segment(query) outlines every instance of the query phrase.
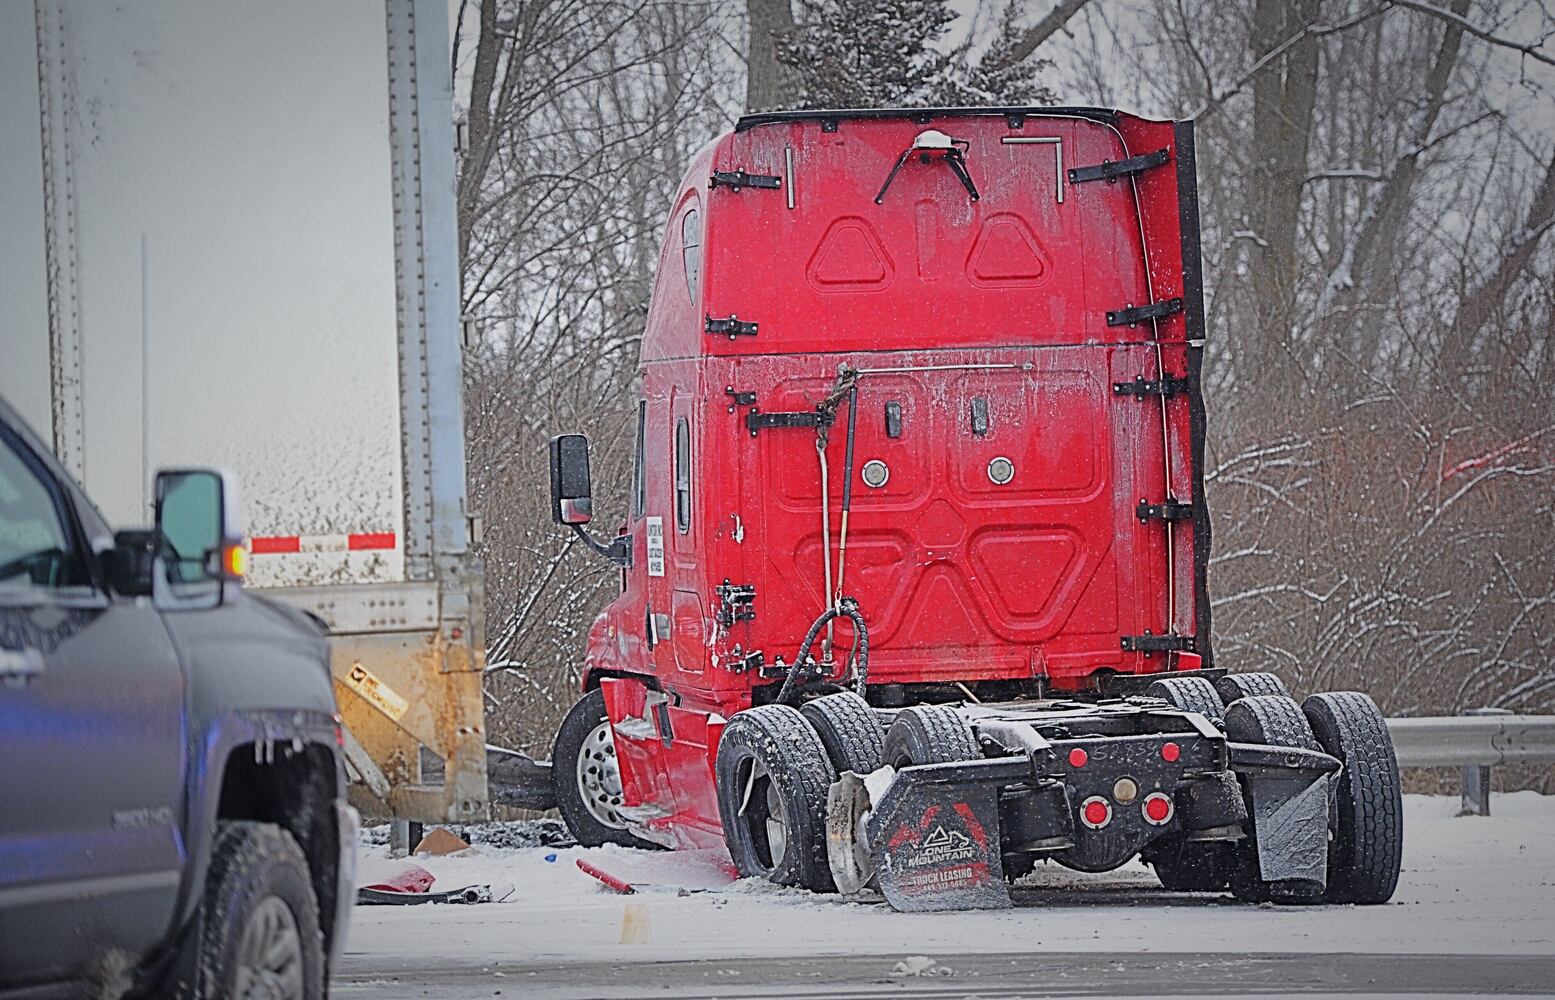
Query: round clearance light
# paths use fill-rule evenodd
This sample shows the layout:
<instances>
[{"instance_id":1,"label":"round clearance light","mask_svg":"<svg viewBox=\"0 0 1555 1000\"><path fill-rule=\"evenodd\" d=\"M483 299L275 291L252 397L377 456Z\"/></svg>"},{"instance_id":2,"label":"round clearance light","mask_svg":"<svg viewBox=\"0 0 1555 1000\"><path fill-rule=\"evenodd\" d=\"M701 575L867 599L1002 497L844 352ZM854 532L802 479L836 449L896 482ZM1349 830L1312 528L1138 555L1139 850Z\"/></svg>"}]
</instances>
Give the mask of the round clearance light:
<instances>
[{"instance_id":1,"label":"round clearance light","mask_svg":"<svg viewBox=\"0 0 1555 1000\"><path fill-rule=\"evenodd\" d=\"M1112 807L1106 800L1098 796L1093 796L1082 803L1080 809L1080 817L1083 824L1090 829L1098 830L1109 824L1112 818Z\"/></svg>"},{"instance_id":2,"label":"round clearance light","mask_svg":"<svg viewBox=\"0 0 1555 1000\"><path fill-rule=\"evenodd\" d=\"M1082 748L1074 748L1069 753L1068 758L1070 765L1075 768L1083 768L1088 762L1088 752Z\"/></svg>"},{"instance_id":3,"label":"round clearance light","mask_svg":"<svg viewBox=\"0 0 1555 1000\"><path fill-rule=\"evenodd\" d=\"M1162 759L1170 763L1176 762L1180 759L1181 753L1180 747L1175 742L1167 742L1162 746L1160 751Z\"/></svg>"},{"instance_id":4,"label":"round clearance light","mask_svg":"<svg viewBox=\"0 0 1555 1000\"><path fill-rule=\"evenodd\" d=\"M1012 461L1008 458L1001 456L993 458L989 463L987 473L990 480L996 485L1006 485L1014 478L1015 468Z\"/></svg>"},{"instance_id":5,"label":"round clearance light","mask_svg":"<svg viewBox=\"0 0 1555 1000\"><path fill-rule=\"evenodd\" d=\"M1159 791L1146 796L1142 805L1142 810L1145 820L1152 825L1162 826L1171 820L1174 810L1172 799Z\"/></svg>"},{"instance_id":6,"label":"round clearance light","mask_svg":"<svg viewBox=\"0 0 1555 1000\"><path fill-rule=\"evenodd\" d=\"M885 462L877 459L872 459L865 462L861 470L861 475L865 484L872 488L879 488L885 485L889 478L889 469Z\"/></svg>"},{"instance_id":7,"label":"round clearance light","mask_svg":"<svg viewBox=\"0 0 1555 1000\"><path fill-rule=\"evenodd\" d=\"M1134 801L1139 791L1137 783L1132 778L1124 777L1117 780L1113 787L1113 798L1121 804L1128 804Z\"/></svg>"}]
</instances>

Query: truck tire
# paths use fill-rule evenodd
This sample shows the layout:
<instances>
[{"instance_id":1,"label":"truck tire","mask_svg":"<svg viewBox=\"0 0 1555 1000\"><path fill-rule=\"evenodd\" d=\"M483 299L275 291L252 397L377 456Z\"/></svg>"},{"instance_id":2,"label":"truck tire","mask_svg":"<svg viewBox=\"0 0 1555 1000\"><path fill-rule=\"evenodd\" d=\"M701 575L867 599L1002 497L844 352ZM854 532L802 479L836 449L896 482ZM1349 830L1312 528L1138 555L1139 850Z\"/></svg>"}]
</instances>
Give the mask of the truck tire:
<instances>
[{"instance_id":1,"label":"truck tire","mask_svg":"<svg viewBox=\"0 0 1555 1000\"><path fill-rule=\"evenodd\" d=\"M551 776L557 807L573 836L580 845L590 847L612 844L641 848L654 848L658 846L632 835L624 816L618 811L623 804L620 771L602 691L596 687L584 695L569 711L561 723L553 746Z\"/></svg>"},{"instance_id":2,"label":"truck tire","mask_svg":"<svg viewBox=\"0 0 1555 1000\"><path fill-rule=\"evenodd\" d=\"M1219 724L1224 719L1225 707L1214 685L1202 677L1168 677L1155 680L1146 688L1145 695L1162 699L1178 710L1198 713Z\"/></svg>"},{"instance_id":3,"label":"truck tire","mask_svg":"<svg viewBox=\"0 0 1555 1000\"><path fill-rule=\"evenodd\" d=\"M1300 707L1290 698L1277 695L1253 695L1240 698L1229 705L1226 712L1225 727L1227 738L1232 741L1321 751L1321 747ZM1238 899L1251 902L1313 903L1320 901L1320 895L1305 881L1290 883L1262 881L1257 856L1255 828L1253 834L1239 843L1235 861L1230 865L1229 882L1232 893ZM1247 814L1254 815L1250 801Z\"/></svg>"},{"instance_id":4,"label":"truck tire","mask_svg":"<svg viewBox=\"0 0 1555 1000\"><path fill-rule=\"evenodd\" d=\"M1165 889L1176 892L1215 892L1225 889L1228 883L1230 853L1224 843L1194 843L1177 836L1164 838L1149 847L1143 858L1152 866ZM1198 713L1218 725L1223 723L1225 707L1214 685L1204 677L1167 677L1153 681L1146 689L1146 695L1161 698L1178 710Z\"/></svg>"},{"instance_id":5,"label":"truck tire","mask_svg":"<svg viewBox=\"0 0 1555 1000\"><path fill-rule=\"evenodd\" d=\"M1284 683L1277 675L1267 672L1227 673L1214 682L1216 689L1223 703L1228 706L1238 699L1257 696L1275 696L1290 698L1290 694Z\"/></svg>"},{"instance_id":6,"label":"truck tire","mask_svg":"<svg viewBox=\"0 0 1555 1000\"><path fill-rule=\"evenodd\" d=\"M305 855L292 835L275 824L249 821L221 821L217 825L196 936L191 943L197 945L197 998L264 996L300 1000L321 1000L325 994L325 950L318 908Z\"/></svg>"},{"instance_id":7,"label":"truck tire","mask_svg":"<svg viewBox=\"0 0 1555 1000\"><path fill-rule=\"evenodd\" d=\"M1323 750L1343 762L1336 789L1336 819L1329 851L1328 887L1324 899L1336 903L1379 904L1387 902L1396 888L1401 864L1402 832L1402 799L1398 765L1385 719L1371 698L1357 691L1314 694L1303 703L1303 709Z\"/></svg>"},{"instance_id":8,"label":"truck tire","mask_svg":"<svg viewBox=\"0 0 1555 1000\"><path fill-rule=\"evenodd\" d=\"M844 691L812 700L798 709L815 731L826 750L829 760L837 772L851 771L861 776L878 769L884 758L884 732L879 720L862 697L852 691Z\"/></svg>"},{"instance_id":9,"label":"truck tire","mask_svg":"<svg viewBox=\"0 0 1555 1000\"><path fill-rule=\"evenodd\" d=\"M981 758L981 751L969 727L952 707L941 705L920 705L907 708L899 712L889 728L884 739L884 762L898 769L908 766L954 762Z\"/></svg>"},{"instance_id":10,"label":"truck tire","mask_svg":"<svg viewBox=\"0 0 1555 1000\"><path fill-rule=\"evenodd\" d=\"M798 710L786 705L772 704L737 712L725 727L719 741L715 769L717 799L727 847L740 876L759 876L780 885L799 886L817 892L835 892L827 857L825 824L828 791L837 774L819 737Z\"/></svg>"},{"instance_id":11,"label":"truck tire","mask_svg":"<svg viewBox=\"0 0 1555 1000\"><path fill-rule=\"evenodd\" d=\"M1197 843L1185 841L1181 836L1173 836L1152 844L1143 859L1151 865L1165 889L1176 892L1217 892L1227 888L1233 854L1225 843Z\"/></svg>"}]
</instances>

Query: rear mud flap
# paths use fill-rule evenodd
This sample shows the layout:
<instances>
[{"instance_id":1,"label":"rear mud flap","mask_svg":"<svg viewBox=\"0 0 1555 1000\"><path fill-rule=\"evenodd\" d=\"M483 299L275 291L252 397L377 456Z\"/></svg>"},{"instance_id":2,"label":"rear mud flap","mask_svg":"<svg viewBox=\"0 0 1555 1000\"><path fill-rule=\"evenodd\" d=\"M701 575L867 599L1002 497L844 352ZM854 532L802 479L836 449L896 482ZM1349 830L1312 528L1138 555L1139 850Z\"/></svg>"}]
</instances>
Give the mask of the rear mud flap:
<instances>
[{"instance_id":1,"label":"rear mud flap","mask_svg":"<svg viewBox=\"0 0 1555 1000\"><path fill-rule=\"evenodd\" d=\"M876 880L884 897L896 910L912 912L1010 907L1011 903L1002 863L997 788L1009 779L995 761L921 766L901 770L864 822Z\"/></svg>"},{"instance_id":2,"label":"rear mud flap","mask_svg":"<svg viewBox=\"0 0 1555 1000\"><path fill-rule=\"evenodd\" d=\"M1326 754L1310 751L1228 743L1233 768L1248 779L1260 878L1266 882L1302 881L1320 890L1326 885L1332 779L1340 763Z\"/></svg>"}]
</instances>

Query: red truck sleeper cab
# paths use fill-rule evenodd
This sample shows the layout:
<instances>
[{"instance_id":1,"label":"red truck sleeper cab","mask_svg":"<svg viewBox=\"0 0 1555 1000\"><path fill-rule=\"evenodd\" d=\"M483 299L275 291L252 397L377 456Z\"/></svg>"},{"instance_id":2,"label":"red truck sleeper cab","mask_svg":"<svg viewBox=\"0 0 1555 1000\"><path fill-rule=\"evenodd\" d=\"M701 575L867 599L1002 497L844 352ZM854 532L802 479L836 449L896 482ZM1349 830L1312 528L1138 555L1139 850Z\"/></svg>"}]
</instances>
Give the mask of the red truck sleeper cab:
<instances>
[{"instance_id":1,"label":"red truck sleeper cab","mask_svg":"<svg viewBox=\"0 0 1555 1000\"><path fill-rule=\"evenodd\" d=\"M868 625L870 701L897 705L944 684L985 699L1095 689L1107 677L1195 667L1208 654L1207 529L1200 480L1203 422L1198 377L1203 325L1191 126L1090 108L806 113L749 115L695 157L673 201L642 348L637 455L623 591L593 625L586 654L585 691L600 686L613 730L621 787L614 819L673 847L721 843L711 765L724 719L772 698L806 631L839 593L854 598ZM831 626L839 681L854 637L846 619ZM841 552L843 489L852 495Z\"/></svg>"}]
</instances>

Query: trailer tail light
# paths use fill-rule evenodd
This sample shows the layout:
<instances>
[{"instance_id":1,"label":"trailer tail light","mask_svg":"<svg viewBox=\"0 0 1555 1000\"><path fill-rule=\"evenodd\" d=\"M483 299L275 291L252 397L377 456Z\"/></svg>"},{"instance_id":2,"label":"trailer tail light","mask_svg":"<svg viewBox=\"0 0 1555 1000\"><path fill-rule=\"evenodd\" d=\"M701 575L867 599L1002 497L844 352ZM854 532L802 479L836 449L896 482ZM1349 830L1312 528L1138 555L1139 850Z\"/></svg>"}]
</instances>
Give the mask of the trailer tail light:
<instances>
[{"instance_id":1,"label":"trailer tail light","mask_svg":"<svg viewBox=\"0 0 1555 1000\"><path fill-rule=\"evenodd\" d=\"M1094 796L1083 801L1080 808L1080 817L1083 824L1090 829L1098 830L1108 825L1112 819L1112 808L1110 803L1105 799L1099 796Z\"/></svg>"},{"instance_id":2,"label":"trailer tail light","mask_svg":"<svg viewBox=\"0 0 1555 1000\"><path fill-rule=\"evenodd\" d=\"M1181 753L1179 745L1173 742L1167 742L1162 747L1160 752L1162 759L1169 763L1173 763L1179 760Z\"/></svg>"},{"instance_id":3,"label":"trailer tail light","mask_svg":"<svg viewBox=\"0 0 1555 1000\"><path fill-rule=\"evenodd\" d=\"M1088 754L1083 748L1074 748L1069 752L1068 759L1070 766L1076 768L1083 768L1088 762Z\"/></svg>"},{"instance_id":4,"label":"trailer tail light","mask_svg":"<svg viewBox=\"0 0 1555 1000\"><path fill-rule=\"evenodd\" d=\"M1174 812L1174 806L1170 797L1160 792L1155 792L1145 797L1142 806L1142 810L1145 820L1152 825L1160 826L1170 821Z\"/></svg>"}]
</instances>

